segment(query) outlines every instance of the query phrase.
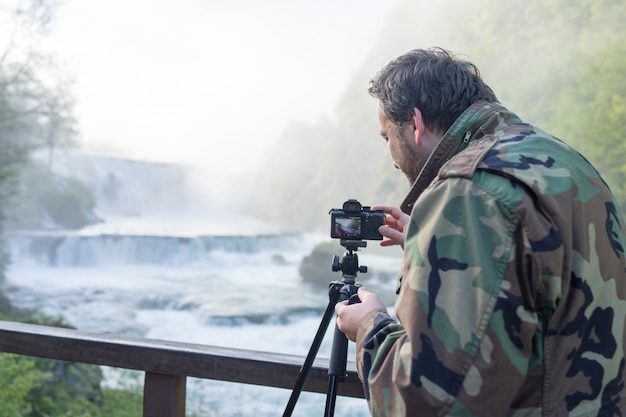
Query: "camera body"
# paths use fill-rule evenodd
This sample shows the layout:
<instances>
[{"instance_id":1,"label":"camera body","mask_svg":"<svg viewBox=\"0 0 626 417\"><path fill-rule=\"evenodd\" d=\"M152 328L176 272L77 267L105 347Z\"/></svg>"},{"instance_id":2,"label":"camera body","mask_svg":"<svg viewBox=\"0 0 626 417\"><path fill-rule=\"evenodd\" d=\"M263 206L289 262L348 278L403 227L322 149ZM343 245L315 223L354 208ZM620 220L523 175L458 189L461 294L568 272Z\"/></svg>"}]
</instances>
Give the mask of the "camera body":
<instances>
[{"instance_id":1,"label":"camera body","mask_svg":"<svg viewBox=\"0 0 626 417\"><path fill-rule=\"evenodd\" d=\"M381 210L371 210L369 206L362 206L356 199L351 199L344 202L342 210L334 208L330 210L331 218L331 237L349 241L374 240L382 240L383 236L379 233L378 229L384 223L385 213Z\"/></svg>"}]
</instances>

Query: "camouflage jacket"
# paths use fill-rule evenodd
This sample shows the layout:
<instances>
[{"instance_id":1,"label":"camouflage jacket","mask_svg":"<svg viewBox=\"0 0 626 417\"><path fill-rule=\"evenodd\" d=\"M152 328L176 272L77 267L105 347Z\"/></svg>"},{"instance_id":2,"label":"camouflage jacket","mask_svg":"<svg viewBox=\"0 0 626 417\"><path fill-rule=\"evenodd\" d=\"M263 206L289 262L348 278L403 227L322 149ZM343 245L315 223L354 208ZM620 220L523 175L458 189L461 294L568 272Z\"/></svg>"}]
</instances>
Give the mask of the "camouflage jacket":
<instances>
[{"instance_id":1,"label":"camouflage jacket","mask_svg":"<svg viewBox=\"0 0 626 417\"><path fill-rule=\"evenodd\" d=\"M407 233L396 311L399 322L380 312L363 321L357 335L357 364L372 416L626 416L626 402L624 368L626 293L624 219L619 205L595 169L582 156L561 141L526 123L498 104L478 102L466 110L443 137L402 206L412 214Z\"/></svg>"}]
</instances>

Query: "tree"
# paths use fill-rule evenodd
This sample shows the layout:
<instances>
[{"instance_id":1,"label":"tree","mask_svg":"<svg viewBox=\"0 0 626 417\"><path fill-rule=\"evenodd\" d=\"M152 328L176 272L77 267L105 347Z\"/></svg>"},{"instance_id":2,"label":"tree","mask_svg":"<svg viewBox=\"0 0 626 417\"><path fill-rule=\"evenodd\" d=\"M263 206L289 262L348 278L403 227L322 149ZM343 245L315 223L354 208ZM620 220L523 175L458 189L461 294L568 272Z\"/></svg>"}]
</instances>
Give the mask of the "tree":
<instances>
[{"instance_id":1,"label":"tree","mask_svg":"<svg viewBox=\"0 0 626 417\"><path fill-rule=\"evenodd\" d=\"M13 0L0 6L0 36L4 36L4 42L0 43L0 93L0 144L28 152L43 147L48 148L50 165L53 152L60 147L71 145L76 137L76 122L73 116L74 101L70 91L72 84L61 74L52 57L42 52L40 41L49 31L49 26L59 2L39 0Z\"/></svg>"},{"instance_id":2,"label":"tree","mask_svg":"<svg viewBox=\"0 0 626 417\"><path fill-rule=\"evenodd\" d=\"M21 169L28 163L30 155L36 150L46 146L49 153L49 166L51 165L53 152L59 147L67 146L73 142L76 134L75 123L73 116L73 100L69 91L71 84L61 77L52 57L43 52L41 41L48 32L58 1L52 0L3 0L0 4L0 204L0 283L2 283L7 260L2 239L2 228L9 204L18 192L18 179Z\"/></svg>"},{"instance_id":3,"label":"tree","mask_svg":"<svg viewBox=\"0 0 626 417\"><path fill-rule=\"evenodd\" d=\"M0 403L2 406L0 410L0 417L24 416L29 410L28 395L34 390L40 387L45 379L49 378L48 374L43 374L35 368L35 362L28 358L12 354L0 353Z\"/></svg>"},{"instance_id":4,"label":"tree","mask_svg":"<svg viewBox=\"0 0 626 417\"><path fill-rule=\"evenodd\" d=\"M366 60L335 109L330 127L320 124L287 131L277 140L278 148L289 149L287 154L269 153L261 174L255 176L256 202L250 205L282 221L298 216L299 224L316 224L329 221L321 208L340 203L349 197L355 197L365 204L400 203L407 189L407 184L401 174L393 169L382 143L377 137L376 104L367 94L368 81L382 64L413 48L444 47L477 64L485 81L491 86L502 103L525 121L536 125L575 146L594 163L622 202L626 205L626 146L620 134L626 111L626 49L623 45L626 29L623 22L626 17L626 0L552 0L548 2L536 0L495 0L430 2L403 0L392 16L377 45ZM309 149L303 138L315 144L316 149Z\"/></svg>"},{"instance_id":5,"label":"tree","mask_svg":"<svg viewBox=\"0 0 626 417\"><path fill-rule=\"evenodd\" d=\"M626 72L626 47L621 41L605 44L588 63L582 71L577 83L562 97L556 118L559 130L565 131L567 136L575 138L575 144L595 165L621 201L622 205L626 208L626 143L623 136L623 125L626 118L626 83L624 79Z\"/></svg>"}]
</instances>

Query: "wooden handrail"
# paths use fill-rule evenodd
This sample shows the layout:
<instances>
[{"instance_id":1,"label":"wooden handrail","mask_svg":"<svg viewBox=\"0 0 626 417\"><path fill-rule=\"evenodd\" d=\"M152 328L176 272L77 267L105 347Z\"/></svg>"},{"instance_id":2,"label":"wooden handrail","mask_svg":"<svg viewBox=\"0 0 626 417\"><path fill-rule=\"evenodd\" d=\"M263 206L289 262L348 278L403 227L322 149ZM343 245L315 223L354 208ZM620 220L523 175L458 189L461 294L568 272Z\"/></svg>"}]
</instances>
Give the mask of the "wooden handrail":
<instances>
[{"instance_id":1,"label":"wooden handrail","mask_svg":"<svg viewBox=\"0 0 626 417\"><path fill-rule=\"evenodd\" d=\"M292 389L305 359L301 356L281 354L125 336L98 333L46 326L0 321L0 351L15 354L143 371L146 373L144 389L144 417L184 417L185 383L187 377L192 377ZM326 393L328 382L328 359L316 358L308 375L303 391ZM348 362L346 379L339 386L338 395L363 398L363 389L353 362Z\"/></svg>"}]
</instances>

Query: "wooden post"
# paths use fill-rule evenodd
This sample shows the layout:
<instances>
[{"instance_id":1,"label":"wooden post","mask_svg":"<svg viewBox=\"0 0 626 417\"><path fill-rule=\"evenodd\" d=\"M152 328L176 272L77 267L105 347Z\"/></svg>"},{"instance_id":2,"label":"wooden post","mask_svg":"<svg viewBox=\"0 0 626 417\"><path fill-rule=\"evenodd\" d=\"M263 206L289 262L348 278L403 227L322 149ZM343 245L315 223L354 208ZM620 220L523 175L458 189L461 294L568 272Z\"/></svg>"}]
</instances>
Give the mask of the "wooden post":
<instances>
[{"instance_id":1,"label":"wooden post","mask_svg":"<svg viewBox=\"0 0 626 417\"><path fill-rule=\"evenodd\" d=\"M143 404L143 417L185 417L186 383L186 377L182 376L177 376L146 372L145 377Z\"/></svg>"}]
</instances>

